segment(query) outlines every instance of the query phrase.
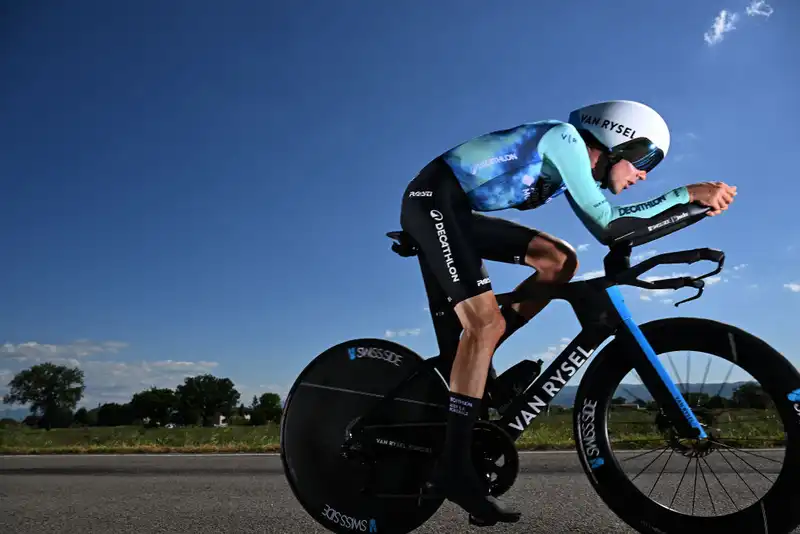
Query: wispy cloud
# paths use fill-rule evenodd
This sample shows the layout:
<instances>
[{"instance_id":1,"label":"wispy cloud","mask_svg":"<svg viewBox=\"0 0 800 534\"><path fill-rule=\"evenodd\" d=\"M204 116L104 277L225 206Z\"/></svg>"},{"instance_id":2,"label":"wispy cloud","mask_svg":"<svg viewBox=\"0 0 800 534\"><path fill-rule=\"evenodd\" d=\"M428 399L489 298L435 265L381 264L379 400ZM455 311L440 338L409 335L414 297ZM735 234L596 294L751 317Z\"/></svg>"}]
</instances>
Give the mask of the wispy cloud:
<instances>
[{"instance_id":1,"label":"wispy cloud","mask_svg":"<svg viewBox=\"0 0 800 534\"><path fill-rule=\"evenodd\" d=\"M658 253L656 250L651 249L642 253L632 256L631 259L636 262L638 262L648 258L654 256Z\"/></svg>"},{"instance_id":2,"label":"wispy cloud","mask_svg":"<svg viewBox=\"0 0 800 534\"><path fill-rule=\"evenodd\" d=\"M385 337L390 338L396 337L413 336L418 336L421 332L421 328L416 328L412 329L390 330L385 330Z\"/></svg>"},{"instance_id":3,"label":"wispy cloud","mask_svg":"<svg viewBox=\"0 0 800 534\"><path fill-rule=\"evenodd\" d=\"M752 0L750 4L746 8L746 12L748 16L763 16L768 18L774 11L772 7L763 0Z\"/></svg>"},{"instance_id":4,"label":"wispy cloud","mask_svg":"<svg viewBox=\"0 0 800 534\"><path fill-rule=\"evenodd\" d=\"M788 289L792 292L800 292L800 283L788 283L783 285L783 287Z\"/></svg>"},{"instance_id":5,"label":"wispy cloud","mask_svg":"<svg viewBox=\"0 0 800 534\"><path fill-rule=\"evenodd\" d=\"M732 31L736 29L735 23L738 21L739 17L738 13L732 13L723 9L714 20L714 21L711 27L704 35L705 42L710 46L712 46L720 42L724 39L724 34Z\"/></svg>"},{"instance_id":6,"label":"wispy cloud","mask_svg":"<svg viewBox=\"0 0 800 534\"><path fill-rule=\"evenodd\" d=\"M548 346L545 351L534 354L531 358L532 360L541 359L546 362L551 360L557 356L566 348L568 344L571 340L567 338L562 338L560 343L558 345L554 345Z\"/></svg>"},{"instance_id":7,"label":"wispy cloud","mask_svg":"<svg viewBox=\"0 0 800 534\"><path fill-rule=\"evenodd\" d=\"M588 244L579 244L576 249L578 252L587 251L590 245Z\"/></svg>"},{"instance_id":8,"label":"wispy cloud","mask_svg":"<svg viewBox=\"0 0 800 534\"><path fill-rule=\"evenodd\" d=\"M669 303L673 302L673 298L665 298L665 295L672 294L677 290L669 289L650 289L640 288L639 293L640 300L649 301L656 299L665 303ZM649 282L671 278L676 278L692 276L690 273L671 273L673 274L663 276L659 275L655 275L643 277L642 280ZM727 282L728 280L720 276L713 276L703 280L706 286L710 286L722 282Z\"/></svg>"},{"instance_id":9,"label":"wispy cloud","mask_svg":"<svg viewBox=\"0 0 800 534\"><path fill-rule=\"evenodd\" d=\"M573 280L578 281L595 278L606 275L604 270L596 270L594 271L590 271L574 277Z\"/></svg>"},{"instance_id":10,"label":"wispy cloud","mask_svg":"<svg viewBox=\"0 0 800 534\"><path fill-rule=\"evenodd\" d=\"M128 402L132 394L153 386L173 388L182 383L185 377L214 372L219 364L211 361L164 360L150 361L119 361L104 359L92 359L91 357L107 353L116 354L128 347L127 343L115 341L99 342L79 340L71 343L61 345L31 341L17 344L6 343L0 347L0 357L4 362L0 378L0 394L7 392L7 385L16 373L39 363L50 362L84 370L86 390L80 405L91 406L108 402Z\"/></svg>"},{"instance_id":11,"label":"wispy cloud","mask_svg":"<svg viewBox=\"0 0 800 534\"><path fill-rule=\"evenodd\" d=\"M15 344L7 343L0 345L0 359L10 359L22 362L22 361L47 360L55 358L67 359L85 357L107 353L115 354L128 347L128 343L116 341L94 342L84 339L80 339L66 344L45 344L32 341Z\"/></svg>"}]
</instances>

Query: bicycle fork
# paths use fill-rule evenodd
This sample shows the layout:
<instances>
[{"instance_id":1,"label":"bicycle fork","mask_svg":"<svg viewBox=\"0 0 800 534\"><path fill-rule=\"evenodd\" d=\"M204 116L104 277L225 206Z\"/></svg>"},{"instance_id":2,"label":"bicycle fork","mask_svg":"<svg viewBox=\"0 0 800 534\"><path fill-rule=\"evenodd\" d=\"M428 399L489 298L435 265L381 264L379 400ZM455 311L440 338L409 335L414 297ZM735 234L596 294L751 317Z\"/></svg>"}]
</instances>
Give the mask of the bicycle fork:
<instances>
[{"instance_id":1,"label":"bicycle fork","mask_svg":"<svg viewBox=\"0 0 800 534\"><path fill-rule=\"evenodd\" d=\"M624 330L641 350L636 356L642 355L646 358L635 357L634 366L643 382L655 400L663 407L666 414L676 426L678 431L687 437L695 439L707 439L708 435L694 414L685 398L671 378L637 324L633 321L631 313L623 299L620 289L616 285L605 289L624 326Z\"/></svg>"}]
</instances>

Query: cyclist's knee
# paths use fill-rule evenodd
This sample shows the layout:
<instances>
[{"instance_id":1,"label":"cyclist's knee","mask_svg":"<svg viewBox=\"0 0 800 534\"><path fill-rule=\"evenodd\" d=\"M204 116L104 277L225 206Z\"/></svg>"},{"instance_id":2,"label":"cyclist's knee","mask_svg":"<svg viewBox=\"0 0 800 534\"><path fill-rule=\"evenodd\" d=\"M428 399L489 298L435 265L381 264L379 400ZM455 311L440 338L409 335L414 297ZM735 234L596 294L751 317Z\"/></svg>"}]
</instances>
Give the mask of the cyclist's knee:
<instances>
[{"instance_id":1,"label":"cyclist's knee","mask_svg":"<svg viewBox=\"0 0 800 534\"><path fill-rule=\"evenodd\" d=\"M505 329L505 320L500 311L493 292L489 291L465 300L458 304L455 309L466 335L471 335L489 340L494 339L495 341L501 337Z\"/></svg>"},{"instance_id":2,"label":"cyclist's knee","mask_svg":"<svg viewBox=\"0 0 800 534\"><path fill-rule=\"evenodd\" d=\"M570 245L569 249L563 251L559 259L559 266L557 276L559 282L567 282L573 278L577 272L579 265L577 255L574 249Z\"/></svg>"},{"instance_id":3,"label":"cyclist's knee","mask_svg":"<svg viewBox=\"0 0 800 534\"><path fill-rule=\"evenodd\" d=\"M567 282L573 278L577 271L579 265L576 251L570 244L562 240L548 236L547 240L540 240L529 252L527 263L535 268L539 274L539 279L543 281L562 282Z\"/></svg>"}]
</instances>

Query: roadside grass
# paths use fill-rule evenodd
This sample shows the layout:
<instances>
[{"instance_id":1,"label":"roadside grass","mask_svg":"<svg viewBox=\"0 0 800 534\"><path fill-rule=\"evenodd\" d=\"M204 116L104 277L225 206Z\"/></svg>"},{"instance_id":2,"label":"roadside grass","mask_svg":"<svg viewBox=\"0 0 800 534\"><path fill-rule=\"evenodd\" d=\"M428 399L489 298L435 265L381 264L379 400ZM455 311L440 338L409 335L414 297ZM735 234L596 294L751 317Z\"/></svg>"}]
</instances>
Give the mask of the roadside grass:
<instances>
[{"instance_id":1,"label":"roadside grass","mask_svg":"<svg viewBox=\"0 0 800 534\"><path fill-rule=\"evenodd\" d=\"M232 426L216 428L191 427L170 429L133 426L115 427L93 427L44 430L19 426L0 429L0 454L83 454L114 453L118 454L175 453L222 453L275 452L279 450L279 426L273 423L263 426ZM712 428L718 429L718 435L727 445L738 448L761 448L784 446L783 426L776 412L771 410L738 410L715 410ZM615 409L610 412L608 433L614 447L618 449L642 449L663 447L665 443L654 424L654 414L643 410ZM516 443L519 450L569 450L574 448L571 411L555 411L550 414L542 414L533 421Z\"/></svg>"},{"instance_id":2,"label":"roadside grass","mask_svg":"<svg viewBox=\"0 0 800 534\"><path fill-rule=\"evenodd\" d=\"M68 428L47 430L22 427L0 429L0 454L67 454L106 453L219 453L242 452L273 452L278 450L279 428L275 423L262 426L249 426L164 428L146 428L139 426Z\"/></svg>"}]
</instances>

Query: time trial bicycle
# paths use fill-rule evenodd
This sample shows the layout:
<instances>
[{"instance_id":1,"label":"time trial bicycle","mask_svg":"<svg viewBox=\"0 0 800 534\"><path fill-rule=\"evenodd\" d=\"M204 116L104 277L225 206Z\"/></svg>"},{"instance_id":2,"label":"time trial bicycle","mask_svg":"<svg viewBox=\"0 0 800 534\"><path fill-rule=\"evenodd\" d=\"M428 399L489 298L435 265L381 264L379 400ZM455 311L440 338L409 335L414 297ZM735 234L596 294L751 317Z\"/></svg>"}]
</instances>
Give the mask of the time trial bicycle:
<instances>
[{"instance_id":1,"label":"time trial bicycle","mask_svg":"<svg viewBox=\"0 0 800 534\"><path fill-rule=\"evenodd\" d=\"M484 409L473 433L472 453L476 469L485 477L487 494L500 495L512 488L519 471L519 458L515 442L589 360L573 404L572 431L579 462L594 489L609 508L636 531L655 534L695 532L729 534L733 532L791 533L800 523L800 373L784 356L759 338L735 326L703 318L666 318L637 325L624 301L619 285L653 289L696 288L698 294L677 304L701 297L706 279L721 272L725 257L722 251L706 248L659 254L630 267L631 249L704 219L708 208L692 204L669 209L643 230L616 238L604 260L605 276L558 285L545 285L496 295L500 306L542 296L569 302L583 329L541 373L542 362L523 361L535 369L522 386L510 392L502 380L512 369L487 381ZM422 526L440 507L444 497L426 493L426 482L444 441L448 409L449 373L461 331L459 320L421 257L420 264L440 354L426 359L403 345L386 339L355 339L334 345L312 360L300 374L288 394L281 423L281 457L289 486L304 509L320 524L334 532L373 532L403 534ZM671 504L661 504L626 475L623 465L627 458L613 446L609 433L615 391L627 375L635 371L656 405L651 423L657 428L660 452L689 459L681 481L694 461L695 489L691 502L695 512L698 479L704 480L711 499L709 480L722 482L712 467L714 453L732 467L730 453L739 450L746 464L748 454L772 460L768 455L735 447L741 440L726 441L712 410L688 402L694 393L681 391L657 356L674 351L700 351L718 357L742 368L760 383L760 395L768 397L774 422L783 425L783 467L777 471L771 488L758 500L727 513L708 515L697 515L676 511ZM699 277L687 276L646 281L638 276L662 264L690 264L703 260L715 262L717 268ZM393 251L404 257L419 256L419 250L405 232L389 232Z\"/></svg>"}]
</instances>

